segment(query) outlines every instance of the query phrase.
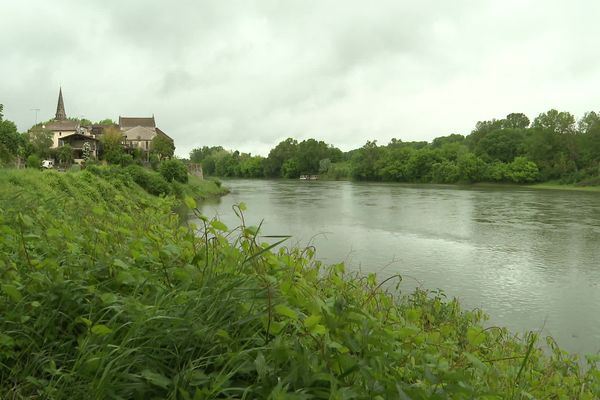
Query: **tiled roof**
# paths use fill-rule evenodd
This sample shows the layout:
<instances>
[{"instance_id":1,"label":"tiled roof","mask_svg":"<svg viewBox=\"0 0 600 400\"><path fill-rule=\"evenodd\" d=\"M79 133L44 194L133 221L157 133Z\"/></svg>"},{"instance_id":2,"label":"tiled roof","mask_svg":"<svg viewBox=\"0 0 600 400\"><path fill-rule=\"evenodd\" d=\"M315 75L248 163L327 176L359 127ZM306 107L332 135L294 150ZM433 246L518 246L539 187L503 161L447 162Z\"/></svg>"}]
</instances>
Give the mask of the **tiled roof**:
<instances>
[{"instance_id":1,"label":"tiled roof","mask_svg":"<svg viewBox=\"0 0 600 400\"><path fill-rule=\"evenodd\" d=\"M80 125L78 121L68 120L53 120L45 125L45 128L52 131L76 131L79 126Z\"/></svg>"},{"instance_id":2,"label":"tiled roof","mask_svg":"<svg viewBox=\"0 0 600 400\"><path fill-rule=\"evenodd\" d=\"M123 117L119 116L119 125L122 130L126 130L138 126L155 129L156 127L154 116L150 117Z\"/></svg>"},{"instance_id":3,"label":"tiled roof","mask_svg":"<svg viewBox=\"0 0 600 400\"><path fill-rule=\"evenodd\" d=\"M173 141L173 139L163 131L161 129L157 128L156 127L156 131L159 135L163 135L172 141Z\"/></svg>"},{"instance_id":4,"label":"tiled roof","mask_svg":"<svg viewBox=\"0 0 600 400\"><path fill-rule=\"evenodd\" d=\"M62 137L60 139L64 141L76 140L77 139L84 140L97 141L99 140L95 138L90 136L77 133L73 133Z\"/></svg>"}]
</instances>

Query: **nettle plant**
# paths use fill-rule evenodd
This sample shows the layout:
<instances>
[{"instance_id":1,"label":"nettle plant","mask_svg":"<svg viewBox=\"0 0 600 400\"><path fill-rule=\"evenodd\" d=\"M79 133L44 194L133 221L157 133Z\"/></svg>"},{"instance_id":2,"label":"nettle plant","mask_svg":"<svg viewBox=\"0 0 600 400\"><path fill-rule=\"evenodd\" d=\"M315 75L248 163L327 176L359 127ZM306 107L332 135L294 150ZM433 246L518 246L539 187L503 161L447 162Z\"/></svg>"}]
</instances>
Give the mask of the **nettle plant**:
<instances>
[{"instance_id":1,"label":"nettle plant","mask_svg":"<svg viewBox=\"0 0 600 400\"><path fill-rule=\"evenodd\" d=\"M418 291L402 297L394 286L401 278L379 281L375 275L364 276L346 270L343 264L324 266L315 256L315 248L285 247L287 236L261 236L261 227L246 226L244 203L233 207L241 223L231 230L220 221L202 215L191 197L184 201L195 217L183 222L172 210L180 204L174 197L152 197L124 175L100 176L85 172L65 173L12 172L0 177L0 399L50 398L213 399L223 398L310 399L459 399L597 398L600 392L600 375L593 357L583 373L576 357L565 353L551 342L547 353L541 349L538 335L515 336L503 328L484 326L485 316L480 310L466 311L439 291Z\"/></svg>"}]
</instances>

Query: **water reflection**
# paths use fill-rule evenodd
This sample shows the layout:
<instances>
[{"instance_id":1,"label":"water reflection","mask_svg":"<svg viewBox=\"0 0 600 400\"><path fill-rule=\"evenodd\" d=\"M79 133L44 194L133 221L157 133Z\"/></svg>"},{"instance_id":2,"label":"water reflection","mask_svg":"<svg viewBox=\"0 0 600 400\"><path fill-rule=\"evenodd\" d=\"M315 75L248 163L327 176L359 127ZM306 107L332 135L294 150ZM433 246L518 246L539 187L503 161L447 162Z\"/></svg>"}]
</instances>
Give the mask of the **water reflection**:
<instances>
[{"instance_id":1,"label":"water reflection","mask_svg":"<svg viewBox=\"0 0 600 400\"><path fill-rule=\"evenodd\" d=\"M243 200L249 207L247 222L258 225L264 217L263 234L293 234L295 244L304 245L310 242L317 246L319 259L332 263L345 260L349 266L366 272L375 271L383 278L398 273L415 279L405 279L403 288L408 291L421 282L427 288L442 288L449 295L459 297L467 307L481 307L491 315L490 323L508 326L517 331L541 329L543 333L551 334L568 350L587 353L600 351L600 319L596 317L600 296L598 288L600 281L600 196L596 193L528 190L523 189L428 186L340 182L253 181L235 180L226 182L233 192L217 202L204 203L203 213L210 215L219 214L229 226L237 223L230 206Z\"/></svg>"}]
</instances>

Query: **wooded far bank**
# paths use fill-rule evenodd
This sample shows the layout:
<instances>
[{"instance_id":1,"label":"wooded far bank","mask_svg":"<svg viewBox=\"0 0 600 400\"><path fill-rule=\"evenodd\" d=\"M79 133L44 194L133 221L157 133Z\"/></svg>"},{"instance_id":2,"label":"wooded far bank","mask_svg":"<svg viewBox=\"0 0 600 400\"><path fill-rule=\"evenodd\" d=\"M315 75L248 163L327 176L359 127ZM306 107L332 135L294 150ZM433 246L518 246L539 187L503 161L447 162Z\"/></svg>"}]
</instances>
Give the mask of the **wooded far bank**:
<instances>
[{"instance_id":1,"label":"wooded far bank","mask_svg":"<svg viewBox=\"0 0 600 400\"><path fill-rule=\"evenodd\" d=\"M290 137L276 145L266 157L226 150L220 146L195 148L190 154L190 161L202 164L205 174L227 177L264 178L297 178L301 175L318 174L325 179L354 179L358 180L424 183L494 182L525 183L554 181L567 184L595 185L600 184L600 113L589 112L577 121L572 114L552 109L539 115L532 121L523 113L511 113L504 118L478 122L470 135L453 134L436 138L430 143L425 141L405 142L399 139L393 139L386 145L379 145L376 140L370 141L360 148L345 152L331 144L314 139L299 141Z\"/></svg>"}]
</instances>

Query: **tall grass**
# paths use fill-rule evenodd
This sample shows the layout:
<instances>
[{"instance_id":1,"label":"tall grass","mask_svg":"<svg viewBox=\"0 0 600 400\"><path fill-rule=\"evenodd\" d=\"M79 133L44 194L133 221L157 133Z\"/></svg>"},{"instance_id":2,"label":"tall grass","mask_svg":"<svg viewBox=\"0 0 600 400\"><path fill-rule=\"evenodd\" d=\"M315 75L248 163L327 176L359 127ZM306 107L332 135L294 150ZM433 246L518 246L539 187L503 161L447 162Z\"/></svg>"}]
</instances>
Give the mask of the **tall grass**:
<instances>
[{"instance_id":1,"label":"tall grass","mask_svg":"<svg viewBox=\"0 0 600 400\"><path fill-rule=\"evenodd\" d=\"M231 231L219 221L199 215L201 226L183 225L172 211L178 201L173 197L153 197L126 176L85 172L70 174L1 171L0 182L0 399L216 399L220 398L271 399L437 399L566 398L594 399L600 394L600 376L593 359L585 373L579 370L577 359L556 348L547 356L529 338L520 338L501 328L482 329L483 312L461 310L457 301L445 299L442 293L419 291L404 297L384 291L374 275L360 276L346 272L343 265L324 266L314 259L311 249L282 248L275 253L272 245L260 243L260 229L243 225ZM192 198L185 201L194 209ZM243 203L236 211L244 213Z\"/></svg>"}]
</instances>

